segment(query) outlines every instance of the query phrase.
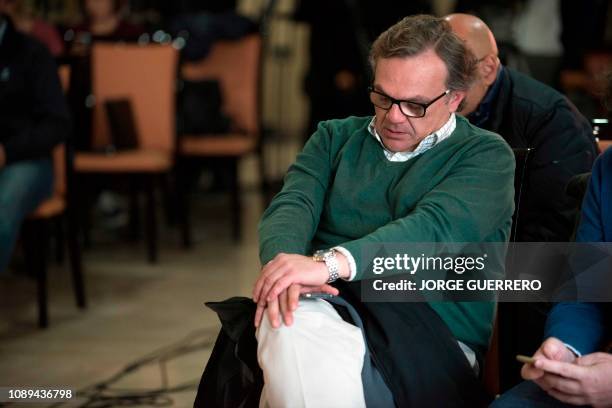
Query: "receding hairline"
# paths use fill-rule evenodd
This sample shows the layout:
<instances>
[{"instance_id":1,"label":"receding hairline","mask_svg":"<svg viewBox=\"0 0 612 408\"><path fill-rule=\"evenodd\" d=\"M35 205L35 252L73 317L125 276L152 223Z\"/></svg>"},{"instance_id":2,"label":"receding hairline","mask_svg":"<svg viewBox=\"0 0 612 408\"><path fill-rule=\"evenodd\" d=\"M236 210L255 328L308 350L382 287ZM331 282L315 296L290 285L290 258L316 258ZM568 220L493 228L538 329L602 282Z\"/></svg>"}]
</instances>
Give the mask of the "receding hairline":
<instances>
[{"instance_id":1,"label":"receding hairline","mask_svg":"<svg viewBox=\"0 0 612 408\"><path fill-rule=\"evenodd\" d=\"M498 55L498 48L495 38L492 32L485 22L473 15L460 13L446 15L444 18L450 25L455 34L465 41L468 48L475 54L477 58L481 58L490 54Z\"/></svg>"}]
</instances>

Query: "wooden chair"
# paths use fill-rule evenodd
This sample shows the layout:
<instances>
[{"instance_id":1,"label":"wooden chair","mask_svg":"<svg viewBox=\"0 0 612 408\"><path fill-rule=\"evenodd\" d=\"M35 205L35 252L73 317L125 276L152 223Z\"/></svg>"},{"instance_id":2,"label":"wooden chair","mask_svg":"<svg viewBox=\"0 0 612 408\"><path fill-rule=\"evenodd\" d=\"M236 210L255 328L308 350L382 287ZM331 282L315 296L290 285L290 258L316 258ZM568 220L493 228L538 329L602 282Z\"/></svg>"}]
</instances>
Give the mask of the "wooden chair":
<instances>
[{"instance_id":1,"label":"wooden chair","mask_svg":"<svg viewBox=\"0 0 612 408\"><path fill-rule=\"evenodd\" d=\"M95 103L93 115L93 147L102 150L111 144L111 135L105 109L105 101L120 99L128 99L133 109L138 141L138 146L132 149L116 151L110 154L97 151L76 153L74 166L80 186L84 186L88 179L93 176L100 180L115 180L128 179L137 192L144 191L146 198L146 233L148 260L152 263L157 262L157 225L155 211L154 189L170 171L173 166L175 139L175 106L176 72L178 53L176 49L169 45L152 45L142 46L131 44L109 44L102 43L94 45L92 52L92 86Z\"/></svg>"},{"instance_id":2,"label":"wooden chair","mask_svg":"<svg viewBox=\"0 0 612 408\"><path fill-rule=\"evenodd\" d=\"M67 242L72 274L73 285L77 306L83 310L86 306L86 301L80 249L77 237L76 222L74 215L74 209L69 205L70 201L68 193L67 171L70 167L70 158L66 151L66 145L62 144L55 147L53 155L54 186L52 196L43 202L39 206L28 218L22 228L26 262L30 274L36 277L37 281L39 320L39 326L43 328L48 327L47 253L49 238L49 226L52 222L67 223ZM68 66L61 66L58 71L63 88L66 92L69 81L70 71Z\"/></svg>"},{"instance_id":3,"label":"wooden chair","mask_svg":"<svg viewBox=\"0 0 612 408\"><path fill-rule=\"evenodd\" d=\"M263 188L265 175L263 167L260 130L259 86L261 51L261 39L259 34L252 34L238 40L230 41L220 41L214 45L209 55L201 61L186 63L181 67L181 75L184 80L195 81L214 79L219 80L223 101L222 111L232 120L234 130L228 134L180 135L178 139L178 160L206 159L210 162L215 161L224 166L231 178L233 225L233 238L238 239L241 234L240 184L238 178L238 168L239 160L249 154L256 153L259 157L259 166L260 178ZM186 191L182 191L183 210L180 214L185 218L181 224L188 227L188 201L186 197ZM189 246L191 240L189 228L184 228L183 237L185 246Z\"/></svg>"}]
</instances>

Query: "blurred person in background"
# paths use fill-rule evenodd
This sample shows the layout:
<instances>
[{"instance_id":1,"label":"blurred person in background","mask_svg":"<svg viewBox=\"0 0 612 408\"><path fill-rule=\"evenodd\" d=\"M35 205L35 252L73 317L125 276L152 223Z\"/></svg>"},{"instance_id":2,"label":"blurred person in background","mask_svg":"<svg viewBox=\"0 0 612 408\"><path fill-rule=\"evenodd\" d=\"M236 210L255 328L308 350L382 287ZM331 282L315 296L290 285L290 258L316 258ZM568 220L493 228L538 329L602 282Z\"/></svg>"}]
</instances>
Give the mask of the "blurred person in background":
<instances>
[{"instance_id":1,"label":"blurred person in background","mask_svg":"<svg viewBox=\"0 0 612 408\"><path fill-rule=\"evenodd\" d=\"M315 132L320 121L345 117L353 115L366 115L370 113L371 107L366 89L371 79L367 56L370 44L385 30L405 16L422 13L431 13L431 6L425 1L398 2L390 0L381 0L377 1L365 0L352 1L348 0L301 0L297 4L293 19L308 24L310 28L309 67L304 80L304 88L310 102L310 115L307 136Z\"/></svg>"},{"instance_id":2,"label":"blurred person in background","mask_svg":"<svg viewBox=\"0 0 612 408\"><path fill-rule=\"evenodd\" d=\"M77 54L87 52L88 47L95 41L136 41L140 35L144 33L144 28L129 22L124 18L123 14L125 3L123 0L82 0L80 4L84 15L84 21L73 28L74 34L74 41L70 52Z\"/></svg>"},{"instance_id":3,"label":"blurred person in background","mask_svg":"<svg viewBox=\"0 0 612 408\"><path fill-rule=\"evenodd\" d=\"M4 14L0 14L0 273L5 272L22 222L27 215L36 209L39 204L52 193L53 171L50 155L53 147L66 139L70 130L70 120L54 60L45 46L36 40L18 31L10 18ZM4 9L9 0L0 0L0 9Z\"/></svg>"},{"instance_id":4,"label":"blurred person in background","mask_svg":"<svg viewBox=\"0 0 612 408\"><path fill-rule=\"evenodd\" d=\"M465 103L459 110L472 124L500 134L512 148L535 148L530 164L527 177L525 199L523 203L522 221L517 234L517 242L568 242L573 234L578 205L565 194L566 184L572 176L590 171L596 154L594 138L588 121L567 98L547 85L503 65L499 60L496 39L487 25L478 17L467 14L452 14L446 17L454 31L474 53L478 60L478 79L468 92Z\"/></svg>"},{"instance_id":5,"label":"blurred person in background","mask_svg":"<svg viewBox=\"0 0 612 408\"><path fill-rule=\"evenodd\" d=\"M20 0L5 0L0 3L0 13L3 13L10 17L17 30L30 35L47 46L49 50L54 57L60 57L64 52L64 43L57 29L51 24L36 15L33 8L26 1Z\"/></svg>"}]
</instances>

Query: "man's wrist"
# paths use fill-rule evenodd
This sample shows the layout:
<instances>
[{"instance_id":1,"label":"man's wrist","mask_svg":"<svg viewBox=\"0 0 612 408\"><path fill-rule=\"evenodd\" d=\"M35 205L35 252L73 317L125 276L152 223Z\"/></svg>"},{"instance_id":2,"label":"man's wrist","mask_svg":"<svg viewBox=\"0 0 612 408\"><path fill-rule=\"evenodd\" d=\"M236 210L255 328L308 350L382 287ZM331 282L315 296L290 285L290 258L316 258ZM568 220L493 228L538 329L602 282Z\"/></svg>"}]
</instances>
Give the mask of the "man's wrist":
<instances>
[{"instance_id":1,"label":"man's wrist","mask_svg":"<svg viewBox=\"0 0 612 408\"><path fill-rule=\"evenodd\" d=\"M582 355L578 350L569 344L568 343L564 343L564 346L577 358L581 357Z\"/></svg>"},{"instance_id":2,"label":"man's wrist","mask_svg":"<svg viewBox=\"0 0 612 408\"><path fill-rule=\"evenodd\" d=\"M342 252L338 251L336 251L336 258L338 263L339 271L338 271L340 279L345 279L349 278L351 274L350 271L349 263L347 258Z\"/></svg>"},{"instance_id":3,"label":"man's wrist","mask_svg":"<svg viewBox=\"0 0 612 408\"><path fill-rule=\"evenodd\" d=\"M337 246L333 248L337 251L337 254L342 254L344 258L341 263L341 278L348 281L352 281L356 275L356 264L355 260L350 251L345 248L341 246ZM344 269L344 261L346 261L346 269Z\"/></svg>"},{"instance_id":4,"label":"man's wrist","mask_svg":"<svg viewBox=\"0 0 612 408\"><path fill-rule=\"evenodd\" d=\"M340 278L343 279L351 278L351 271L350 262L343 252L337 250L337 248L332 248L327 250L320 250L315 252L312 257L314 261L324 263L328 273L328 279L327 283L331 283Z\"/></svg>"}]
</instances>

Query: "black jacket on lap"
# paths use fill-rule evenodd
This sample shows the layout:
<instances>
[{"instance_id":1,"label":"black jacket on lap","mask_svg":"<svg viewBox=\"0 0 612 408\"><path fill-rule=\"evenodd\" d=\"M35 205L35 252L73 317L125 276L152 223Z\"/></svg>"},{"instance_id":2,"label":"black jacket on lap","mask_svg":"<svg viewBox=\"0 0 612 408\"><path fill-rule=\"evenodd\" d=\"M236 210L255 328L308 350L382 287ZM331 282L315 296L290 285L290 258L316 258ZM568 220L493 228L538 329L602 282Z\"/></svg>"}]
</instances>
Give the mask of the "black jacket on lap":
<instances>
[{"instance_id":1,"label":"black jacket on lap","mask_svg":"<svg viewBox=\"0 0 612 408\"><path fill-rule=\"evenodd\" d=\"M448 328L433 309L427 303L371 303L367 311L353 295L360 283L353 283L353 290L348 288L349 284L341 285L347 301L356 308L364 324L368 347L375 364L389 388L398 407L470 407L485 406L485 394L478 379ZM236 297L220 302L206 302L207 306L217 312L222 324L222 328L202 376L194 404L194 408L219 407L258 407L263 383L263 374L257 362L257 343L253 324L256 306L251 299ZM397 326L398 317L408 324ZM341 316L347 320L342 310L338 310Z\"/></svg>"},{"instance_id":2,"label":"black jacket on lap","mask_svg":"<svg viewBox=\"0 0 612 408\"><path fill-rule=\"evenodd\" d=\"M70 118L61 87L55 62L46 47L34 39L16 31L10 19L5 18L7 26L0 44L0 144L5 148L7 163L23 160L49 157L53 147L65 140L70 130Z\"/></svg>"},{"instance_id":3,"label":"black jacket on lap","mask_svg":"<svg viewBox=\"0 0 612 408\"><path fill-rule=\"evenodd\" d=\"M568 181L575 175L590 171L596 155L595 143L590 124L567 98L552 88L514 70L504 67L498 79L500 83L498 94L493 102L490 117L481 127L498 133L514 148L530 147L535 149L529 162L522 198L517 237L517 241L542 241L565 242L572 236L578 204L577 200L566 195L565 190Z\"/></svg>"}]
</instances>

